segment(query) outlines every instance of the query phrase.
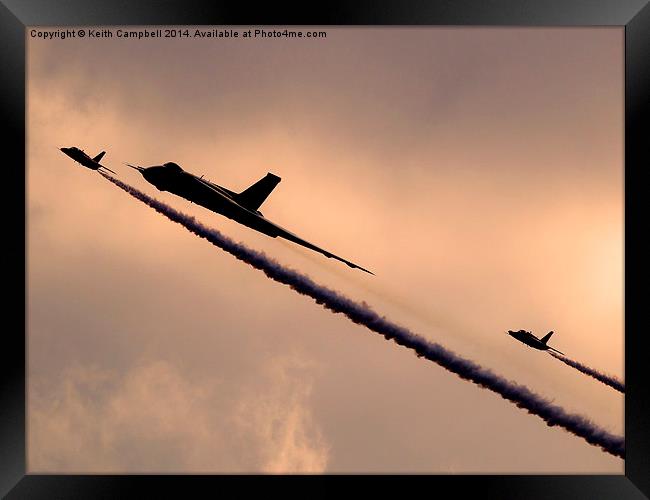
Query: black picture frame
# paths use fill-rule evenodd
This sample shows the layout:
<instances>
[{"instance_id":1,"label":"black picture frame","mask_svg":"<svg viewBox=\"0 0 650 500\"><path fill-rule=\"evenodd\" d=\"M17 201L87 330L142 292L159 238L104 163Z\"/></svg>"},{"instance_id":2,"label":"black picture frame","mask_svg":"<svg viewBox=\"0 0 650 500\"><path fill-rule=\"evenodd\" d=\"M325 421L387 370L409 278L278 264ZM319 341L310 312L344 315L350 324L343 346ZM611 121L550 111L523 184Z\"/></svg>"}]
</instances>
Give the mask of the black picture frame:
<instances>
[{"instance_id":1,"label":"black picture frame","mask_svg":"<svg viewBox=\"0 0 650 500\"><path fill-rule=\"evenodd\" d=\"M572 498L607 499L650 498L650 433L646 425L649 402L643 390L643 380L648 371L640 326L640 297L634 293L643 278L641 255L648 254L642 240L640 178L643 168L649 165L647 140L650 100L650 7L648 0L397 0L333 1L317 4L286 5L170 0L119 1L101 0L0 0L0 77L3 126L4 179L8 181L1 196L9 232L4 239L6 283L3 308L11 321L3 336L2 382L0 396L0 493L10 498L108 498L134 496L134 492L145 488L149 497L187 496L189 490L197 487L218 495L226 487L238 488L240 494L257 486L282 488L282 494L308 494L301 486L336 492L356 486L387 493L404 492L404 486L425 488L426 493L439 486L454 497L483 496L506 499ZM624 26L625 34L625 378L625 409L626 458L624 475L586 475L572 476L526 475L509 476L483 475L353 476L349 475L299 476L251 476L164 475L35 475L26 473L25 395L26 383L26 293L26 287L25 150L25 43L27 26L134 25L407 25L530 26Z\"/></svg>"}]
</instances>

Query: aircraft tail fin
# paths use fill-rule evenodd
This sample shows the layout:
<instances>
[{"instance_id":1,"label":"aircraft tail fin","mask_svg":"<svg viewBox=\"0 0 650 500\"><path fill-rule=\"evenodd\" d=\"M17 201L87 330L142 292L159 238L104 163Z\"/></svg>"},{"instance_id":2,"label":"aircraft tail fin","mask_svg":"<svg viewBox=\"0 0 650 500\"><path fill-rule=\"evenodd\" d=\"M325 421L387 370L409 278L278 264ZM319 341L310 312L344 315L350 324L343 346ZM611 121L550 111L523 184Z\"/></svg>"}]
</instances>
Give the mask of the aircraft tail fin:
<instances>
[{"instance_id":1,"label":"aircraft tail fin","mask_svg":"<svg viewBox=\"0 0 650 500\"><path fill-rule=\"evenodd\" d=\"M544 336L544 337L540 339L543 344L547 344L548 341L552 335L553 335L554 331L550 331L549 333Z\"/></svg>"},{"instance_id":2,"label":"aircraft tail fin","mask_svg":"<svg viewBox=\"0 0 650 500\"><path fill-rule=\"evenodd\" d=\"M257 210L262 204L281 180L281 178L271 173L267 173L267 175L240 193L236 195L235 200L241 205L251 210Z\"/></svg>"},{"instance_id":3,"label":"aircraft tail fin","mask_svg":"<svg viewBox=\"0 0 650 500\"><path fill-rule=\"evenodd\" d=\"M104 155L105 155L105 151L101 151L97 156L93 158L93 161L98 162L100 162Z\"/></svg>"}]
</instances>

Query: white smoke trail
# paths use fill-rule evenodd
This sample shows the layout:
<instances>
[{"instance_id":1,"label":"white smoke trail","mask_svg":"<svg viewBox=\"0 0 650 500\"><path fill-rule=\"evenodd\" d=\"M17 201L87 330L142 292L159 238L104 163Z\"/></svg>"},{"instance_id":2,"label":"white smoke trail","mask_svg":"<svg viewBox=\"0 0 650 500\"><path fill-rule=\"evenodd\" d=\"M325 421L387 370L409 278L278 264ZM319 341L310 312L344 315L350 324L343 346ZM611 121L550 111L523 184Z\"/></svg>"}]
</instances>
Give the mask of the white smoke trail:
<instances>
[{"instance_id":1,"label":"white smoke trail","mask_svg":"<svg viewBox=\"0 0 650 500\"><path fill-rule=\"evenodd\" d=\"M570 413L524 386L511 381L472 361L464 358L436 343L428 340L380 316L365 303L358 303L332 290L317 284L310 278L296 271L284 267L262 253L249 248L196 221L194 217L184 214L109 175L102 173L105 178L172 221L178 223L193 233L264 273L273 280L286 285L299 293L310 297L323 307L335 313L341 313L356 324L360 324L394 342L415 351L417 355L435 363L460 377L497 394L528 412L541 418L550 426L558 426L611 454L622 458L626 457L624 437L615 435L601 428L582 415Z\"/></svg>"},{"instance_id":2,"label":"white smoke trail","mask_svg":"<svg viewBox=\"0 0 650 500\"><path fill-rule=\"evenodd\" d=\"M625 393L625 388L624 383L612 376L604 374L598 371L565 356L550 352L551 355L557 359L585 374L609 386L622 393Z\"/></svg>"}]
</instances>

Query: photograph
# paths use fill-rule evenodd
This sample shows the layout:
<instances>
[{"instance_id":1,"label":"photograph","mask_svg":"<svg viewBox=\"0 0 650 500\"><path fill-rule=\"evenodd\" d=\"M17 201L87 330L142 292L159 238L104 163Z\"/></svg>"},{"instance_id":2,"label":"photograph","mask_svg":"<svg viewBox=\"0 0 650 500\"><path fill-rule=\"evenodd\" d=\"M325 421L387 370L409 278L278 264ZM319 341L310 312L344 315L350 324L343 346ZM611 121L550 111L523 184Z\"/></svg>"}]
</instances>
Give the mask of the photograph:
<instances>
[{"instance_id":1,"label":"photograph","mask_svg":"<svg viewBox=\"0 0 650 500\"><path fill-rule=\"evenodd\" d=\"M25 27L26 467L29 474L625 474L625 327L624 322L625 28L621 26L329 26L87 25Z\"/></svg>"}]
</instances>

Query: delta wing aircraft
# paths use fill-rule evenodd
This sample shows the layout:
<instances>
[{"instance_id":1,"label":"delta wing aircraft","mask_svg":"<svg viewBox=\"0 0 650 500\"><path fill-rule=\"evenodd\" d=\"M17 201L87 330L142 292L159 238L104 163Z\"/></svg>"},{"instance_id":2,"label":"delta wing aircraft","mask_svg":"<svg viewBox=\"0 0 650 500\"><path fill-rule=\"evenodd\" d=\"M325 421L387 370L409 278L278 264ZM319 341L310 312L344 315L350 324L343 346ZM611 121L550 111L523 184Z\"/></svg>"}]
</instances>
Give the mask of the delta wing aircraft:
<instances>
[{"instance_id":1,"label":"delta wing aircraft","mask_svg":"<svg viewBox=\"0 0 650 500\"><path fill-rule=\"evenodd\" d=\"M184 170L177 163L168 162L161 165L146 167L127 164L141 173L146 180L162 191L167 191L233 220L241 224L274 238L280 237L320 253L327 257L341 261L350 267L359 269L370 274L375 274L370 271L317 246L303 239L265 218L259 209L262 204L281 180L277 175L270 173L243 191L238 193L218 185Z\"/></svg>"}]
</instances>

